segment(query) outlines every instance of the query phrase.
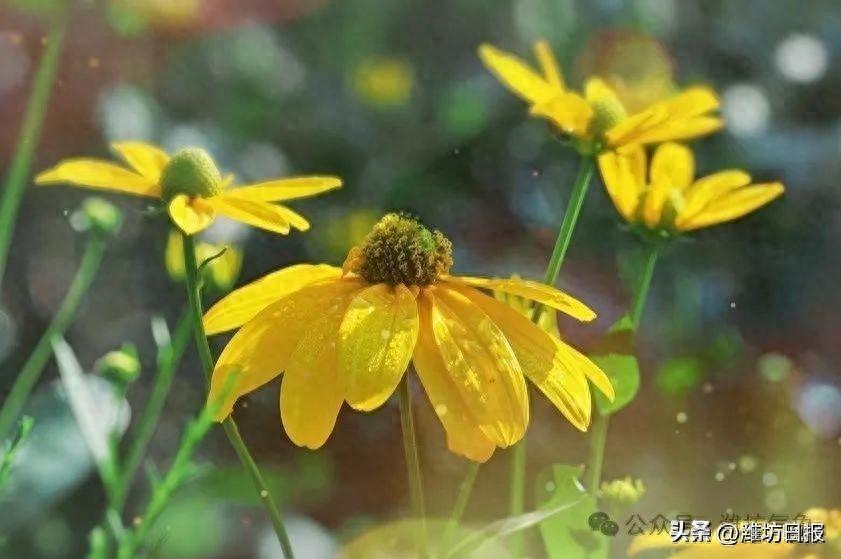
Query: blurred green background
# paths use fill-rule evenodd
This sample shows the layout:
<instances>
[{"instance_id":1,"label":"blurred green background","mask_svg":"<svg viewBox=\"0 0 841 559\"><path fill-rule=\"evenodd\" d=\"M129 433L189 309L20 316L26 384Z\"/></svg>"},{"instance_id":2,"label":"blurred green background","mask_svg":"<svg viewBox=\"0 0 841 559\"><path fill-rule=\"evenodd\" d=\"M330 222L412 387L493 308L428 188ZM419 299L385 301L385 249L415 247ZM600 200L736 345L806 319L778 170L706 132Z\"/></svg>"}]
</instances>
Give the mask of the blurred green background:
<instances>
[{"instance_id":1,"label":"blurred green background","mask_svg":"<svg viewBox=\"0 0 841 559\"><path fill-rule=\"evenodd\" d=\"M245 253L240 284L291 262L341 263L347 250L385 210L409 210L453 239L457 273L541 277L568 197L578 160L480 65L475 49L484 40L529 58L533 40L548 38L574 86L594 72L611 79L631 104L643 105L684 84L708 83L721 93L727 131L696 143L699 173L744 167L758 180L782 180L788 188L783 199L744 219L697 234L673 246L658 268L638 342L644 377L639 398L612 419L604 477L642 477L648 490L643 500L621 514L615 557L625 556L628 516L685 513L718 521L726 514L795 514L811 506L841 507L841 343L841 207L841 72L841 7L837 0L516 0L512 2L389 0L100 0L76 3L34 169L77 155L106 155L108 141L147 139L171 150L187 145L202 145L242 181L292 174L337 174L346 186L336 193L292 204L312 221L312 232L280 237L222 222L205 234L210 240L240 243ZM281 430L275 382L247 398L236 414L245 438L273 481L301 558L329 557L346 540L408 513L408 500L396 401L369 415L344 411L327 446L316 453L293 447ZM49 365L29 410L37 419L23 470L0 506L1 557L82 558L89 530L100 520L104 496ZM125 212L125 222L67 339L85 367L127 340L137 345L146 374L128 396L132 409L144 403L156 353L149 321L161 315L173 326L184 305L183 287L170 282L163 267L168 225L136 199L110 196ZM83 245L68 221L85 194L68 188L30 189L23 203L0 301L0 397L7 389L65 293ZM160 557L279 558L268 526L223 436L216 430L201 448L209 469L184 488L160 525ZM621 271L636 245L598 184L587 201L559 284L597 309L600 319L585 327L563 319L561 332L586 350L629 305ZM56 0L4 0L0 16L0 172L11 157L46 27L41 17ZM418 390L419 435L430 513L447 514L466 463L446 451L442 428ZM529 477L536 481L553 462L583 463L587 442L536 392L529 435ZM165 468L187 421L202 405L204 389L197 356L189 350L151 447L151 458ZM507 509L508 452L499 452L482 471L466 518L477 523L498 519ZM146 497L141 488L128 505L134 511ZM533 556L540 557L537 532L530 535Z\"/></svg>"}]
</instances>

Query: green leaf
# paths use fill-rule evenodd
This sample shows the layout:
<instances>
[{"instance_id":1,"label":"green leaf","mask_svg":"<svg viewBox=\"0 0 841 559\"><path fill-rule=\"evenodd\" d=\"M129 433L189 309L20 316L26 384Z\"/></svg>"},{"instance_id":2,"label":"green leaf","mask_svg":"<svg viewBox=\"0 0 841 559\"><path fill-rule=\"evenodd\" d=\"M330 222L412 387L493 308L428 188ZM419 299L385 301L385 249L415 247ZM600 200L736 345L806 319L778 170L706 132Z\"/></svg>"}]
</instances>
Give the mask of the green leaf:
<instances>
[{"instance_id":1,"label":"green leaf","mask_svg":"<svg viewBox=\"0 0 841 559\"><path fill-rule=\"evenodd\" d=\"M540 525L540 530L548 558L553 559L607 559L609 550L608 536L591 529L588 522L590 515L598 511L595 497L586 493L579 480L584 467L555 464L552 469L539 476L537 488L537 501L541 509L550 510L564 503L574 503L574 505L544 520Z\"/></svg>"},{"instance_id":2,"label":"green leaf","mask_svg":"<svg viewBox=\"0 0 841 559\"><path fill-rule=\"evenodd\" d=\"M615 398L612 403L600 393L596 393L595 398L597 409L603 415L609 415L615 413L626 406L635 398L640 386L640 371L638 361L633 351L634 329L630 317L626 314L621 317L608 331L590 357L605 373L609 378L615 390Z\"/></svg>"}]
</instances>

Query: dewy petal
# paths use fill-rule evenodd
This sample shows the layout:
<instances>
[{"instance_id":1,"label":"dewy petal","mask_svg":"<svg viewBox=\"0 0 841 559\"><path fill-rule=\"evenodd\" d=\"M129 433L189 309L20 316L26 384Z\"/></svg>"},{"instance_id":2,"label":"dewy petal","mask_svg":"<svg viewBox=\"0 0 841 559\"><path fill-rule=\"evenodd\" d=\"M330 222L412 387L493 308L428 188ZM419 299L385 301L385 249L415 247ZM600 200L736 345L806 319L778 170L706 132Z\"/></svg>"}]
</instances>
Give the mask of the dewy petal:
<instances>
[{"instance_id":1,"label":"dewy petal","mask_svg":"<svg viewBox=\"0 0 841 559\"><path fill-rule=\"evenodd\" d=\"M450 374L438 349L432 329L431 309L432 299L421 294L418 301L419 307L420 329L413 357L414 366L434 410L446 432L448 448L455 453L477 462L486 462L494 452L495 446L480 429L477 420L472 414L462 395L462 389Z\"/></svg>"},{"instance_id":2,"label":"dewy petal","mask_svg":"<svg viewBox=\"0 0 841 559\"><path fill-rule=\"evenodd\" d=\"M709 226L739 218L767 204L783 194L784 186L780 183L768 183L739 188L712 202L703 210L694 217L681 223L680 229L687 231Z\"/></svg>"},{"instance_id":3,"label":"dewy petal","mask_svg":"<svg viewBox=\"0 0 841 559\"><path fill-rule=\"evenodd\" d=\"M328 279L338 279L341 275L341 268L325 265L298 264L273 272L235 290L213 305L206 313L203 320L206 333L211 335L238 328L253 318L266 307L282 298L311 284Z\"/></svg>"},{"instance_id":4,"label":"dewy petal","mask_svg":"<svg viewBox=\"0 0 841 559\"><path fill-rule=\"evenodd\" d=\"M562 73L560 67L548 42L544 40L539 40L534 47L536 56L546 81L553 87L562 92L565 87Z\"/></svg>"},{"instance_id":5,"label":"dewy petal","mask_svg":"<svg viewBox=\"0 0 841 559\"><path fill-rule=\"evenodd\" d=\"M489 290L502 292L532 300L565 313L581 321L591 321L596 317L596 313L579 300L553 287L538 282L516 278L502 279L497 279L463 276L449 276L443 279L447 282L462 283Z\"/></svg>"},{"instance_id":6,"label":"dewy petal","mask_svg":"<svg viewBox=\"0 0 841 559\"><path fill-rule=\"evenodd\" d=\"M199 198L191 198L185 195L181 194L174 197L170 202L168 208L169 214L175 224L186 234L192 235L201 231L209 226L214 219L216 213L214 209L206 200Z\"/></svg>"},{"instance_id":7,"label":"dewy petal","mask_svg":"<svg viewBox=\"0 0 841 559\"><path fill-rule=\"evenodd\" d=\"M594 114L592 107L580 95L570 92L560 92L555 95L533 105L530 111L530 115L547 119L565 133L577 136L582 136L586 134Z\"/></svg>"},{"instance_id":8,"label":"dewy petal","mask_svg":"<svg viewBox=\"0 0 841 559\"><path fill-rule=\"evenodd\" d=\"M416 300L411 291L403 285L392 286L385 284L376 284L357 294L350 304L339 329L339 374L346 400L350 406L357 410L370 411L382 405L394 391L409 364L418 335L419 322Z\"/></svg>"},{"instance_id":9,"label":"dewy petal","mask_svg":"<svg viewBox=\"0 0 841 559\"><path fill-rule=\"evenodd\" d=\"M593 367L604 376L593 363L578 361L575 355L566 350L571 348L543 330L519 312L503 303L470 287L463 286L456 288L483 310L502 331L515 353L524 373L577 429L585 431L589 425L591 405L590 390L584 376L592 372L600 387L604 387L603 379L589 369ZM613 393L608 380L611 398Z\"/></svg>"},{"instance_id":10,"label":"dewy petal","mask_svg":"<svg viewBox=\"0 0 841 559\"><path fill-rule=\"evenodd\" d=\"M646 156L644 148L638 145L634 145L617 151L606 151L599 155L598 160L600 170L605 187L618 212L629 222L633 219L638 206L640 197L645 187L645 176Z\"/></svg>"},{"instance_id":11,"label":"dewy petal","mask_svg":"<svg viewBox=\"0 0 841 559\"><path fill-rule=\"evenodd\" d=\"M694 158L690 149L684 145L672 142L663 144L657 148L652 159L651 168L651 183L666 182L670 187L676 187L684 190L688 188L694 179Z\"/></svg>"},{"instance_id":12,"label":"dewy petal","mask_svg":"<svg viewBox=\"0 0 841 559\"><path fill-rule=\"evenodd\" d=\"M549 99L563 90L554 86L531 68L521 59L509 53L500 50L488 44L484 44L479 47L479 56L487 68L506 86L513 92L525 100L533 104L542 102Z\"/></svg>"},{"instance_id":13,"label":"dewy petal","mask_svg":"<svg viewBox=\"0 0 841 559\"><path fill-rule=\"evenodd\" d=\"M169 162L170 158L167 153L153 145L144 142L136 141L125 141L111 144L112 149L116 152L136 171L156 184L160 183L160 177L163 170Z\"/></svg>"},{"instance_id":14,"label":"dewy petal","mask_svg":"<svg viewBox=\"0 0 841 559\"><path fill-rule=\"evenodd\" d=\"M274 202L311 197L338 188L342 186L342 181L339 177L325 176L305 176L280 179L242 186L226 191L226 195L253 201Z\"/></svg>"},{"instance_id":15,"label":"dewy petal","mask_svg":"<svg viewBox=\"0 0 841 559\"><path fill-rule=\"evenodd\" d=\"M266 230L284 235L289 233L291 224L286 220L285 213L277 206L263 202L257 202L223 194L207 200L214 207L219 214L243 223Z\"/></svg>"},{"instance_id":16,"label":"dewy petal","mask_svg":"<svg viewBox=\"0 0 841 559\"><path fill-rule=\"evenodd\" d=\"M699 179L686 190L683 206L679 209L675 224L679 229L686 222L701 212L708 205L715 200L738 188L744 187L750 183L751 179L749 174L740 170L724 170Z\"/></svg>"},{"instance_id":17,"label":"dewy petal","mask_svg":"<svg viewBox=\"0 0 841 559\"><path fill-rule=\"evenodd\" d=\"M432 296L428 289L424 291L425 296L432 298L431 322L433 334L440 353L464 400L483 433L498 446L506 448L521 439L528 423L529 411L528 397L522 370L507 340L499 329L484 312L457 291L448 289L439 283Z\"/></svg>"},{"instance_id":18,"label":"dewy petal","mask_svg":"<svg viewBox=\"0 0 841 559\"><path fill-rule=\"evenodd\" d=\"M161 197L161 190L158 184L143 176L115 164L100 160L83 158L75 158L62 161L55 166L37 175L35 179L36 184L43 185L61 183L67 183L84 187L115 191L128 194L157 198Z\"/></svg>"},{"instance_id":19,"label":"dewy petal","mask_svg":"<svg viewBox=\"0 0 841 559\"><path fill-rule=\"evenodd\" d=\"M279 405L283 427L294 444L312 449L316 449L322 446L333 430L338 413L344 400L344 394L338 368L338 353L339 329L350 302L358 294L360 287L349 289L345 288L329 296L328 305L315 314L311 314L295 348L289 358L281 385ZM340 280L336 283L358 283Z\"/></svg>"},{"instance_id":20,"label":"dewy petal","mask_svg":"<svg viewBox=\"0 0 841 559\"><path fill-rule=\"evenodd\" d=\"M269 305L241 328L226 346L216 364L211 383L209 402L218 397L232 373L238 376L233 389L220 409L217 419L220 420L230 414L234 402L241 396L252 391L273 379L288 367L292 356L304 334L315 326L316 322L336 301L361 288L360 283L336 279L332 281L305 287Z\"/></svg>"}]
</instances>

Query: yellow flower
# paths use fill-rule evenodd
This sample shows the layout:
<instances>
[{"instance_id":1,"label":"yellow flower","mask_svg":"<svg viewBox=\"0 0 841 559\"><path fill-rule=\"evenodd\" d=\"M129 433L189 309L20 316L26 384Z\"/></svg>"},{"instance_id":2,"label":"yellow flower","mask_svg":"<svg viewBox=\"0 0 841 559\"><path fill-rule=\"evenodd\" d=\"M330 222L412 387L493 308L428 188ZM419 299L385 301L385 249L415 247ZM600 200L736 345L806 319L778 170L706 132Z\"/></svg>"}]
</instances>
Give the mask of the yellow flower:
<instances>
[{"instance_id":1,"label":"yellow flower","mask_svg":"<svg viewBox=\"0 0 841 559\"><path fill-rule=\"evenodd\" d=\"M493 293L494 297L531 320L535 307L532 300L526 297L515 295L505 291L495 290ZM541 329L557 338L561 337L557 322L557 315L555 310L550 308L543 308L537 320L537 324ZM520 281L521 277L515 273L510 279L514 281Z\"/></svg>"},{"instance_id":2,"label":"yellow flower","mask_svg":"<svg viewBox=\"0 0 841 559\"><path fill-rule=\"evenodd\" d=\"M694 230L739 218L765 205L783 193L785 187L779 182L752 184L750 175L740 170L721 171L696 180L694 158L691 151L681 144L667 143L657 147L649 168L645 151L641 146L632 146L616 152L606 152L599 156L599 165L604 183L617 210L629 222L639 224L648 229L666 232L681 232Z\"/></svg>"},{"instance_id":3,"label":"yellow flower","mask_svg":"<svg viewBox=\"0 0 841 559\"><path fill-rule=\"evenodd\" d=\"M361 244L350 251L343 268L302 264L282 269L229 294L206 313L204 320L208 334L241 327L220 356L212 378L210 399L217 396L231 374L239 375L232 396L225 401L218 420L230 414L236 399L284 373L280 394L280 414L285 429L294 444L314 448L322 446L331 433L343 401L358 411L371 411L386 403L412 360L422 384L446 432L450 450L475 461L486 461L497 447L508 447L522 438L530 416L526 378L533 382L579 430L590 424L591 396L587 378L611 399L614 391L605 374L581 353L537 327L524 316L480 290L494 290L524 297L588 322L596 314L580 301L551 287L532 281L449 276L452 245L439 231L430 231L412 218L392 213L381 219Z\"/></svg>"},{"instance_id":4,"label":"yellow flower","mask_svg":"<svg viewBox=\"0 0 841 559\"><path fill-rule=\"evenodd\" d=\"M549 46L544 40L534 45L540 71L536 71L516 56L486 44L480 46L479 55L490 71L513 92L529 103L531 114L549 120L563 133L573 137L581 150L590 153L632 144L645 144L698 137L718 130L724 125L721 119L710 114L720 106L719 98L709 88L693 87L669 99L655 103L642 111L630 114L616 93L601 78L593 77L586 82L583 95L566 88L561 71Z\"/></svg>"},{"instance_id":5,"label":"yellow flower","mask_svg":"<svg viewBox=\"0 0 841 559\"><path fill-rule=\"evenodd\" d=\"M379 58L366 61L354 73L352 83L355 90L363 100L377 107L391 107L404 105L410 100L414 82L412 67L404 61L396 58Z\"/></svg>"},{"instance_id":6,"label":"yellow flower","mask_svg":"<svg viewBox=\"0 0 841 559\"><path fill-rule=\"evenodd\" d=\"M723 545L716 537L714 528L710 543L695 543L683 542L673 543L669 534L665 532L658 534L647 534L634 537L628 549L628 556L633 557L650 550L666 549L673 553L668 556L672 559L831 559L841 558L841 509L822 509L814 508L802 513L809 523L822 522L825 527L826 544L808 544L800 545L789 543L741 543L734 545Z\"/></svg>"},{"instance_id":7,"label":"yellow flower","mask_svg":"<svg viewBox=\"0 0 841 559\"><path fill-rule=\"evenodd\" d=\"M309 227L307 220L287 207L271 203L311 196L340 187L342 181L336 177L318 176L276 179L235 188L227 188L233 179L229 176L223 179L213 160L204 150L197 148L185 148L171 157L160 149L147 143L131 141L112 144L112 149L124 160L128 167L93 158L75 158L65 160L38 175L35 182L40 185L67 183L90 188L110 190L128 194L162 200L173 222L186 234L194 234L208 227L218 214L250 225L281 234L288 234L291 226L305 232Z\"/></svg>"},{"instance_id":8,"label":"yellow flower","mask_svg":"<svg viewBox=\"0 0 841 559\"><path fill-rule=\"evenodd\" d=\"M196 246L196 258L198 266L208 260L207 264L203 269L202 277L206 286L220 292L227 292L236 283L242 264L242 250L230 244L216 244L204 242L199 242ZM165 252L165 262L168 274L174 281L181 282L185 279L183 248L181 237L177 232L172 231L168 239Z\"/></svg>"}]
</instances>

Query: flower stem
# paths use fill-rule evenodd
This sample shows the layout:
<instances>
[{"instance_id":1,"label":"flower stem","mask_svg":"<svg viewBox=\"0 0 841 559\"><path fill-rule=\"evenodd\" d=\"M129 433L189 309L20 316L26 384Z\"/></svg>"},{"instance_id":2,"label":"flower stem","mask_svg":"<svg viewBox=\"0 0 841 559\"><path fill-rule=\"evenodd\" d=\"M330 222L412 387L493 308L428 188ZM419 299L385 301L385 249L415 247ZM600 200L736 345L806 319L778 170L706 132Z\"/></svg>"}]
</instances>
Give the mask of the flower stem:
<instances>
[{"instance_id":1,"label":"flower stem","mask_svg":"<svg viewBox=\"0 0 841 559\"><path fill-rule=\"evenodd\" d=\"M88 290L99 267L104 249L104 240L99 234L93 234L88 240L78 269L64 299L49 325L23 366L0 410L0 439L4 438L19 415L53 352L52 341L58 337L63 336L79 306L83 297Z\"/></svg>"},{"instance_id":2,"label":"flower stem","mask_svg":"<svg viewBox=\"0 0 841 559\"><path fill-rule=\"evenodd\" d=\"M399 387L399 402L404 451L409 482L411 504L415 522L417 527L416 544L418 556L422 559L427 558L426 531L426 518L419 456L413 418L411 396L408 383L408 375L404 375Z\"/></svg>"},{"instance_id":3,"label":"flower stem","mask_svg":"<svg viewBox=\"0 0 841 559\"><path fill-rule=\"evenodd\" d=\"M281 547L284 559L294 559L292 548L283 520L261 473L243 440L234 419L230 416L222 422L224 430L239 459L246 470L269 517ZM202 321L203 312L200 297L200 288L194 240L190 235L183 234L182 237L188 299L196 345L206 380L209 383L213 368L213 359Z\"/></svg>"},{"instance_id":4,"label":"flower stem","mask_svg":"<svg viewBox=\"0 0 841 559\"><path fill-rule=\"evenodd\" d=\"M46 45L37 70L28 103L24 115L18 143L11 161L0 201L0 285L4 275L12 233L23 194L32 158L39 141L40 133L53 85L66 28L67 16L62 13L53 19L46 41Z\"/></svg>"},{"instance_id":5,"label":"flower stem","mask_svg":"<svg viewBox=\"0 0 841 559\"><path fill-rule=\"evenodd\" d=\"M469 462L467 472L459 487L457 498L450 517L445 527L439 552L439 557L446 557L449 550L449 545L461 521L473 490L480 466L477 462Z\"/></svg>"},{"instance_id":6,"label":"flower stem","mask_svg":"<svg viewBox=\"0 0 841 559\"><path fill-rule=\"evenodd\" d=\"M588 462L586 487L592 495L597 495L601 480L603 462L610 416L601 414L596 408L591 430L589 458ZM659 256L660 246L655 243L648 243L645 250L643 265L638 278L630 313L631 320L635 333L638 328L650 287L655 267Z\"/></svg>"},{"instance_id":7,"label":"flower stem","mask_svg":"<svg viewBox=\"0 0 841 559\"><path fill-rule=\"evenodd\" d=\"M569 204L565 212L551 256L544 275L543 282L552 286L556 283L575 229L594 171L595 163L593 157L583 156L571 195ZM518 516L524 512L527 456L525 437L512 450L510 472L510 497L509 512L511 516ZM509 543L512 558L517 559L523 555L523 532L510 536ZM538 322L544 308L538 304L532 311L532 321Z\"/></svg>"},{"instance_id":8,"label":"flower stem","mask_svg":"<svg viewBox=\"0 0 841 559\"><path fill-rule=\"evenodd\" d=\"M124 464L120 471L117 485L111 505L118 512L122 510L131 487L148 445L157 426L159 417L169 392L172 380L188 344L192 330L192 318L190 312L185 312L178 321L174 335L166 353L161 355L151 394L139 420L136 434L129 450Z\"/></svg>"}]
</instances>

